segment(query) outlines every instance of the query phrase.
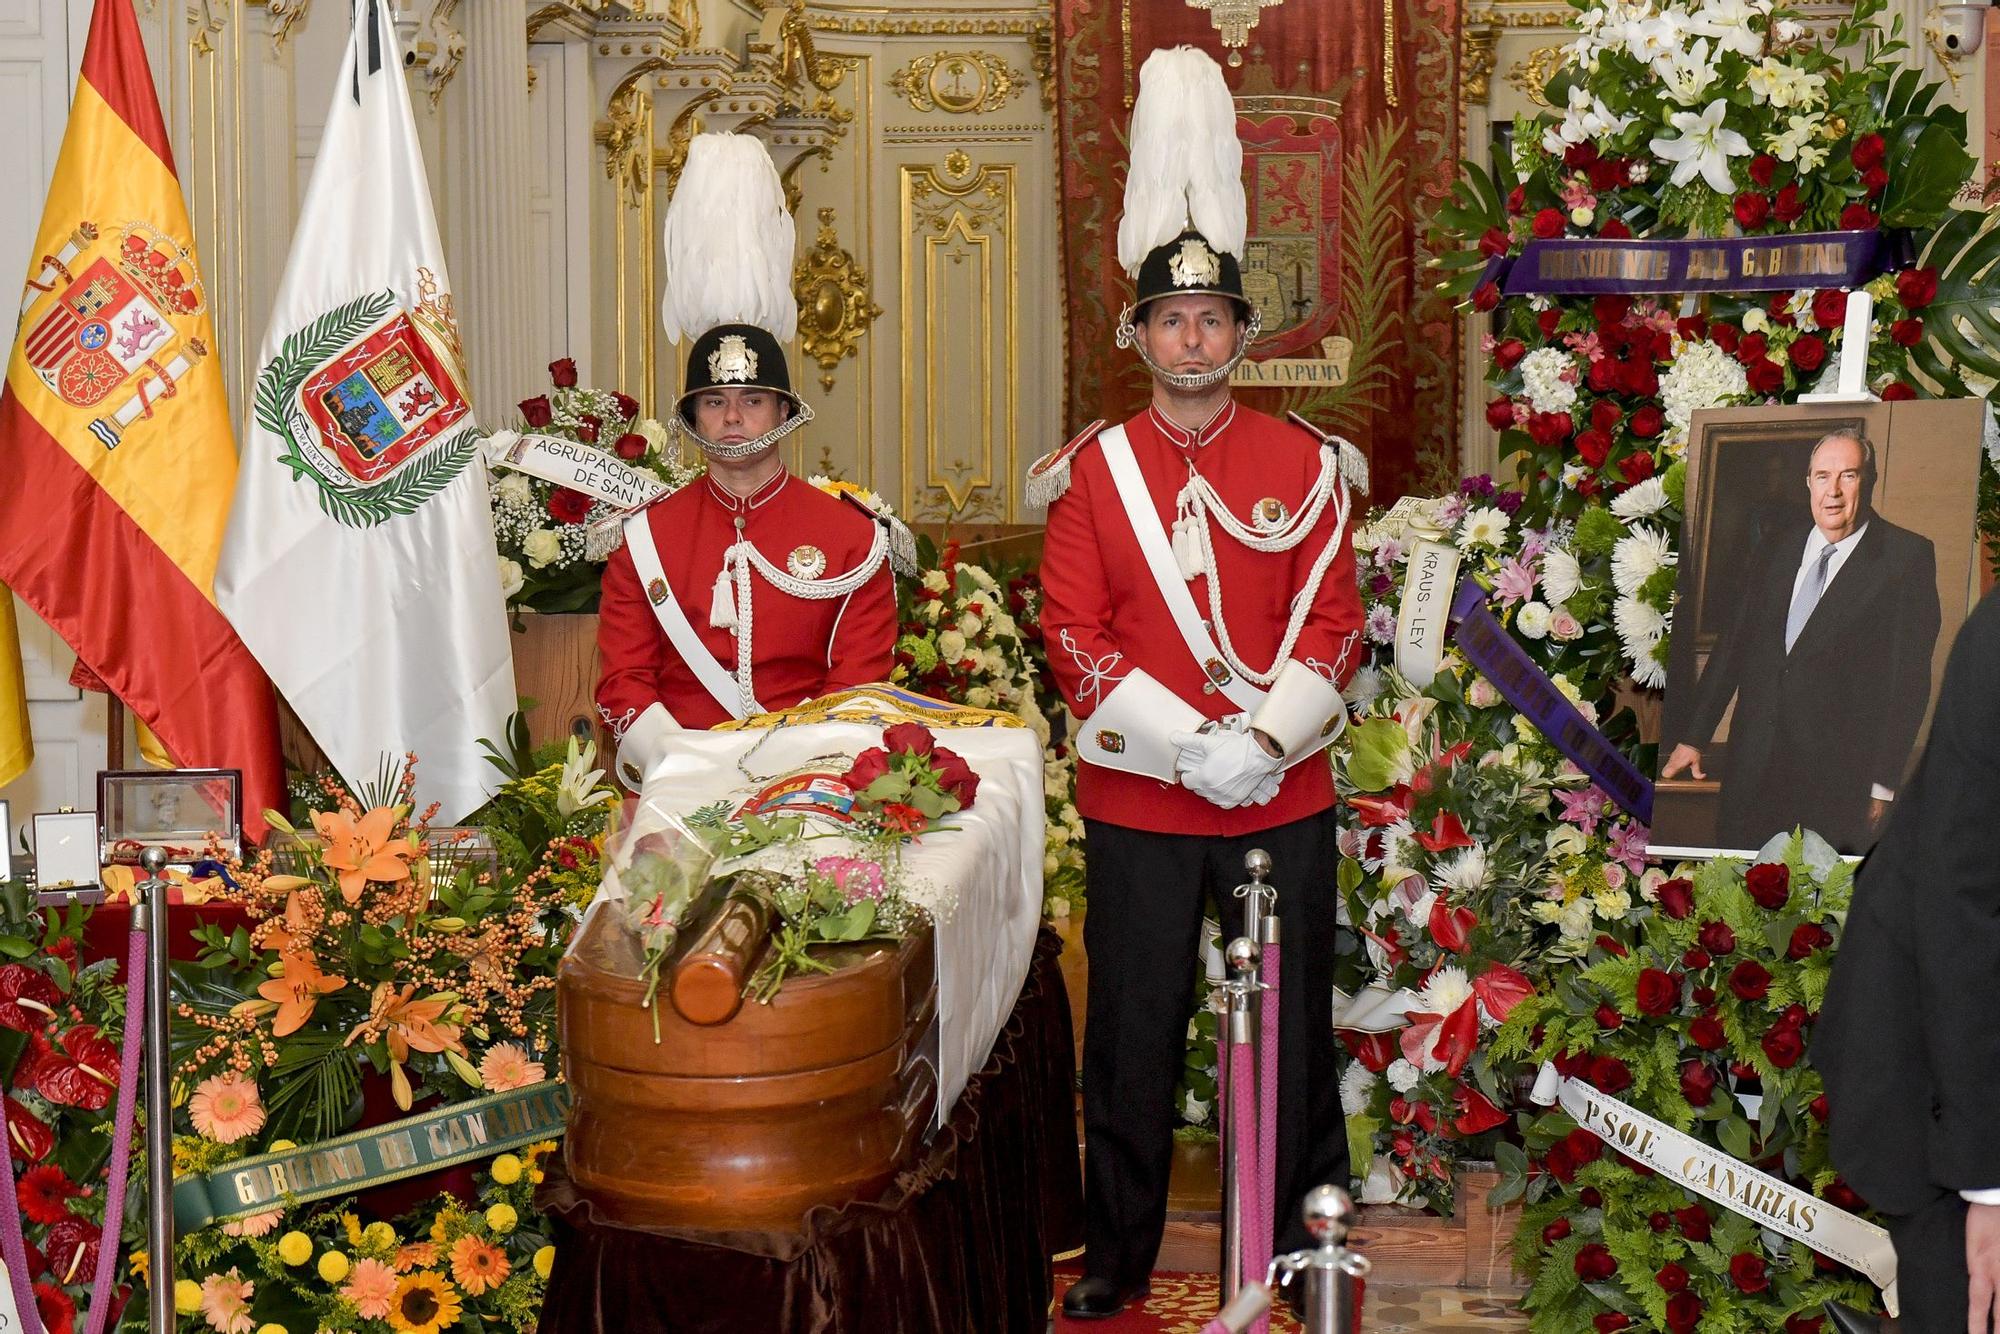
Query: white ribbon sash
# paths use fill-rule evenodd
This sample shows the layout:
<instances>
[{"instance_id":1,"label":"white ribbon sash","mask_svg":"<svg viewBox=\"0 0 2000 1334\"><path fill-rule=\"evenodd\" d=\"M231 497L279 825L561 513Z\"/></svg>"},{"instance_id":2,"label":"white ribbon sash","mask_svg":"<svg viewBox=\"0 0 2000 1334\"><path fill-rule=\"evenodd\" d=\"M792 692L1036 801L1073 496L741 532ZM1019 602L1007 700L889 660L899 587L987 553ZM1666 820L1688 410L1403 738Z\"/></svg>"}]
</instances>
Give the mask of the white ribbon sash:
<instances>
[{"instance_id":1,"label":"white ribbon sash","mask_svg":"<svg viewBox=\"0 0 2000 1334\"><path fill-rule=\"evenodd\" d=\"M1576 1079L1559 1077L1553 1065L1543 1064L1530 1097L1542 1105L1558 1104L1582 1127L1625 1156L1768 1229L1798 1241L1866 1275L1882 1292L1890 1316L1898 1315L1897 1258L1887 1231L1697 1140Z\"/></svg>"},{"instance_id":2,"label":"white ribbon sash","mask_svg":"<svg viewBox=\"0 0 2000 1334\"><path fill-rule=\"evenodd\" d=\"M665 483L655 476L633 468L601 448L553 436L498 430L489 435L485 448L490 463L580 491L601 502L628 511L644 507L666 491Z\"/></svg>"},{"instance_id":3,"label":"white ribbon sash","mask_svg":"<svg viewBox=\"0 0 2000 1334\"><path fill-rule=\"evenodd\" d=\"M649 514L643 512L626 521L623 531L637 574L659 624L674 648L710 696L734 719L746 718L735 675L724 668L701 640L674 595L665 574L650 528ZM754 712L763 713L762 704L756 704Z\"/></svg>"},{"instance_id":4,"label":"white ribbon sash","mask_svg":"<svg viewBox=\"0 0 2000 1334\"><path fill-rule=\"evenodd\" d=\"M1242 710L1253 711L1264 701L1265 692L1230 670L1201 618L1178 565L1122 424L1106 428L1097 438L1142 555L1186 647L1211 683Z\"/></svg>"},{"instance_id":5,"label":"white ribbon sash","mask_svg":"<svg viewBox=\"0 0 2000 1334\"><path fill-rule=\"evenodd\" d=\"M1461 555L1455 546L1422 539L1409 554L1405 588L1398 616L1395 647L1395 663L1398 671L1416 688L1426 688L1435 679L1443 653L1443 641L1456 584Z\"/></svg>"}]
</instances>

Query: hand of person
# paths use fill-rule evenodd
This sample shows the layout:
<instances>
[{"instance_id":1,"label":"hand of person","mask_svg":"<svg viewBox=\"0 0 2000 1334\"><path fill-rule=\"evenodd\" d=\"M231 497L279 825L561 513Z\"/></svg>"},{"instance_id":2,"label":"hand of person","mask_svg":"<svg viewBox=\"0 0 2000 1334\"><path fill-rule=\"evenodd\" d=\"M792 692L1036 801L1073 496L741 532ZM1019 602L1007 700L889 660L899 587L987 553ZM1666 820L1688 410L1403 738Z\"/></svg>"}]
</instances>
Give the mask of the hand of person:
<instances>
[{"instance_id":1,"label":"hand of person","mask_svg":"<svg viewBox=\"0 0 2000 1334\"><path fill-rule=\"evenodd\" d=\"M1702 751L1684 742L1675 746L1661 772L1661 778L1666 779L1677 777L1682 771L1690 771L1695 780L1706 780L1707 775L1702 766Z\"/></svg>"},{"instance_id":2,"label":"hand of person","mask_svg":"<svg viewBox=\"0 0 2000 1334\"><path fill-rule=\"evenodd\" d=\"M2000 1205L1968 1204L1966 1220L1966 1258L1970 1276L1968 1334L1988 1334L1996 1302L2000 1297Z\"/></svg>"},{"instance_id":3,"label":"hand of person","mask_svg":"<svg viewBox=\"0 0 2000 1334\"><path fill-rule=\"evenodd\" d=\"M1886 824L1894 802L1878 798L1871 798L1869 805L1868 820L1870 831L1879 834Z\"/></svg>"},{"instance_id":4,"label":"hand of person","mask_svg":"<svg viewBox=\"0 0 2000 1334\"><path fill-rule=\"evenodd\" d=\"M1261 804L1275 796L1280 760L1267 752L1254 735L1246 730L1216 729L1203 733L1175 733L1170 739L1179 749L1176 759L1176 771L1182 784L1218 806L1227 809L1250 803Z\"/></svg>"}]
</instances>

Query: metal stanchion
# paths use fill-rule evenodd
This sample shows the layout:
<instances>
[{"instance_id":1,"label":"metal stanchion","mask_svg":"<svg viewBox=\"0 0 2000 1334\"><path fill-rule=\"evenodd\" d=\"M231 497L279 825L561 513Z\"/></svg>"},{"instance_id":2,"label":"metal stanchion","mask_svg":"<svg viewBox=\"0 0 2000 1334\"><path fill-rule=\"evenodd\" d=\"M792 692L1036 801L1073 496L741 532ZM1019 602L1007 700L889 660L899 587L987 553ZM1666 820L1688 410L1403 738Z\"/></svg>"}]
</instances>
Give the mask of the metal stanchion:
<instances>
[{"instance_id":1,"label":"metal stanchion","mask_svg":"<svg viewBox=\"0 0 2000 1334\"><path fill-rule=\"evenodd\" d=\"M146 978L147 1010L145 1017L146 1130L149 1226L148 1237L150 1327L155 1334L164 1334L175 1329L172 1186L173 1182L170 1034L170 978L168 966L169 917L168 882L160 875L167 861L163 849L150 847L143 850L139 859L147 877L135 888L134 926L144 923L149 936ZM136 986L140 979L127 979Z\"/></svg>"},{"instance_id":2,"label":"metal stanchion","mask_svg":"<svg viewBox=\"0 0 2000 1334\"><path fill-rule=\"evenodd\" d=\"M1256 990L1257 945L1249 938L1236 938L1225 949L1229 978L1215 988L1211 1002L1217 1005L1221 1019L1217 1073L1222 1077L1219 1158L1222 1181L1223 1225L1222 1287L1225 1302L1234 1297L1241 1283L1246 1219L1255 1213L1256 1177L1238 1170L1245 1135L1254 1146L1256 1131L1254 1120L1244 1123L1235 1112L1243 1099L1255 1097L1250 999Z\"/></svg>"},{"instance_id":3,"label":"metal stanchion","mask_svg":"<svg viewBox=\"0 0 2000 1334\"><path fill-rule=\"evenodd\" d=\"M1203 1327L1201 1334L1244 1334L1269 1310L1274 1294L1283 1283L1305 1282L1304 1334L1358 1334L1359 1303L1354 1292L1356 1281L1366 1276L1371 1263L1358 1253L1346 1249L1344 1244L1357 1210L1346 1190L1326 1184L1308 1193L1302 1211L1308 1231L1319 1244L1318 1248L1279 1256L1271 1261L1263 1283L1249 1283L1230 1297L1216 1317Z\"/></svg>"}]
</instances>

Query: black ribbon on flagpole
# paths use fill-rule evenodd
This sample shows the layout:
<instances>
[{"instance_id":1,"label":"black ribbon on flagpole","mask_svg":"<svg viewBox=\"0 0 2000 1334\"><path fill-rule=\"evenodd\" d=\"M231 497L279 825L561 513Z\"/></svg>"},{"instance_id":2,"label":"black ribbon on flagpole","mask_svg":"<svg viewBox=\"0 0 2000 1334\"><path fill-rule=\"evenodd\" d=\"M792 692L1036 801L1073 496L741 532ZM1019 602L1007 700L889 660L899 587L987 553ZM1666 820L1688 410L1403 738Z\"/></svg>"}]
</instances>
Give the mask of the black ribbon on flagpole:
<instances>
[{"instance_id":1,"label":"black ribbon on flagpole","mask_svg":"<svg viewBox=\"0 0 2000 1334\"><path fill-rule=\"evenodd\" d=\"M368 44L368 54L367 73L372 76L380 71L382 63L379 4L381 0L367 0ZM351 78L351 96L358 107L361 102L359 82L360 71L358 59ZM350 22L352 25L358 6L358 0L350 0Z\"/></svg>"}]
</instances>

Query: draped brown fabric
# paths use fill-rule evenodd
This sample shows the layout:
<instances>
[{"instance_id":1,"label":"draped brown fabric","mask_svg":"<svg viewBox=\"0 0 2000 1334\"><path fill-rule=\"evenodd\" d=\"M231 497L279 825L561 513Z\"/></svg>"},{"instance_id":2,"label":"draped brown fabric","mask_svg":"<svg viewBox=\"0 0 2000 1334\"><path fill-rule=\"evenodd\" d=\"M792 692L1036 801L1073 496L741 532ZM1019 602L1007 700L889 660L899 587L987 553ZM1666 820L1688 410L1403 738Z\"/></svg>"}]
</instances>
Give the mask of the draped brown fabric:
<instances>
[{"instance_id":1,"label":"draped brown fabric","mask_svg":"<svg viewBox=\"0 0 2000 1334\"><path fill-rule=\"evenodd\" d=\"M1458 478L1457 325L1450 301L1434 292L1432 219L1456 180L1460 155L1459 4L1452 0L1286 0L1261 12L1240 67L1224 69L1238 108L1250 218L1244 282L1266 316L1254 359L1316 357L1325 337L1351 341L1348 381L1238 390L1251 406L1280 415L1290 409L1350 436L1371 458L1375 498L1384 504L1417 485L1450 485ZM1094 419L1125 420L1145 403L1150 381L1134 355L1113 345L1117 315L1133 289L1116 261L1116 236L1127 161L1127 130L1140 67L1155 48L1185 43L1224 57L1207 12L1176 0L1055 0L1057 109L1065 296L1066 424L1072 432Z\"/></svg>"},{"instance_id":2,"label":"draped brown fabric","mask_svg":"<svg viewBox=\"0 0 2000 1334\"><path fill-rule=\"evenodd\" d=\"M556 1231L557 1258L540 1319L542 1334L806 1334L872 1334L900 1330L942 1334L1043 1334L1052 1298L1050 1257L1080 1245L1082 1210L1076 1139L1074 1053L1069 1006L1058 963L1060 937L1043 928L1021 994L984 1067L969 1081L948 1123L876 1202L810 1210L797 1232L769 1233L626 1228L605 1220L554 1161L536 1199Z\"/></svg>"}]
</instances>

